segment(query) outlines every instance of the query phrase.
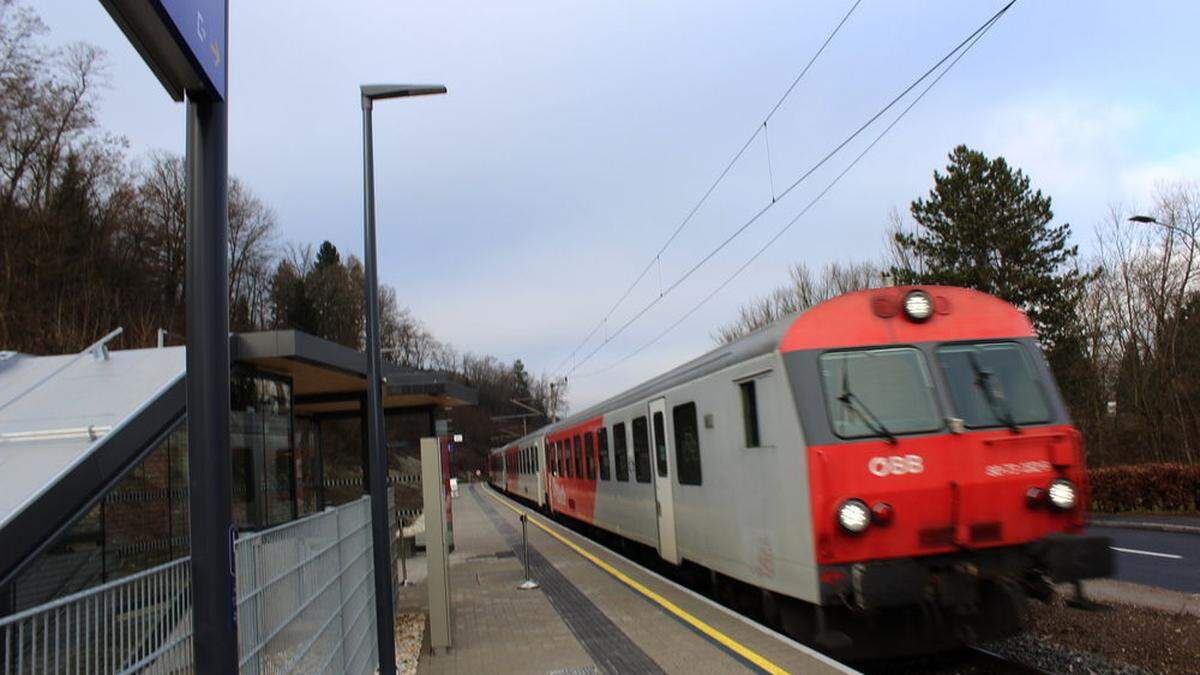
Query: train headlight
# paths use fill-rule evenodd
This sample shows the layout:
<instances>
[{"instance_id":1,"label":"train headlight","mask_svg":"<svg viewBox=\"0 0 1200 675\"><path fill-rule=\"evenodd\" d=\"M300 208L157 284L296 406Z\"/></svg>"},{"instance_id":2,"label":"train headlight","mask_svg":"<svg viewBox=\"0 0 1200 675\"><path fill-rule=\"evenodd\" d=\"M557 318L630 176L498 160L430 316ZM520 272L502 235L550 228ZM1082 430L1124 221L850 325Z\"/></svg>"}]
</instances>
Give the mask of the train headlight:
<instances>
[{"instance_id":1,"label":"train headlight","mask_svg":"<svg viewBox=\"0 0 1200 675\"><path fill-rule=\"evenodd\" d=\"M1062 510L1068 510L1074 507L1077 499L1075 487L1071 481L1064 479L1059 479L1052 482L1047 491L1047 495L1050 503L1056 508Z\"/></svg>"},{"instance_id":2,"label":"train headlight","mask_svg":"<svg viewBox=\"0 0 1200 675\"><path fill-rule=\"evenodd\" d=\"M858 499L851 499L842 503L837 512L838 524L847 532L853 534L859 534L867 528L871 519L871 512L866 503Z\"/></svg>"},{"instance_id":3,"label":"train headlight","mask_svg":"<svg viewBox=\"0 0 1200 675\"><path fill-rule=\"evenodd\" d=\"M926 292L919 290L915 290L908 293L905 297L903 303L903 309L906 316L911 320L915 322L923 322L930 318L934 310L932 298Z\"/></svg>"}]
</instances>

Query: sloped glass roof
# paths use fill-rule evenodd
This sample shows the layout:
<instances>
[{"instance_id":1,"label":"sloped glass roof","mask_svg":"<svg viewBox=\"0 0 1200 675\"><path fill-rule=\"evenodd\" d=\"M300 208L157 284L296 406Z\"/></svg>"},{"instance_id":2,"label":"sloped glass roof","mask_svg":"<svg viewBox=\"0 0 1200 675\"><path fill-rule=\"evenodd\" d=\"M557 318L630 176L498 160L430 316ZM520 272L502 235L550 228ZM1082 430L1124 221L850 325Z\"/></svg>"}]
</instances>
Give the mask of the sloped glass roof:
<instances>
[{"instance_id":1,"label":"sloped glass roof","mask_svg":"<svg viewBox=\"0 0 1200 675\"><path fill-rule=\"evenodd\" d=\"M0 529L42 493L103 444L105 438L136 418L141 409L185 376L185 347L152 348L55 356L29 356L10 352L0 353Z\"/></svg>"}]
</instances>

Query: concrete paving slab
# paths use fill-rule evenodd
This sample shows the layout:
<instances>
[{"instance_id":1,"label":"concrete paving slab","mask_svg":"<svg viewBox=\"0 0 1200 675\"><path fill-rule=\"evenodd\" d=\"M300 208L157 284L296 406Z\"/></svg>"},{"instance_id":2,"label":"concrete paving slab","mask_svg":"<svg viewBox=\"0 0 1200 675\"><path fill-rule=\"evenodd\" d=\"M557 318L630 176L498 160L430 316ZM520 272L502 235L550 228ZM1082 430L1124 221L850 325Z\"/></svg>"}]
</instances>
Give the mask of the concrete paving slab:
<instances>
[{"instance_id":1,"label":"concrete paving slab","mask_svg":"<svg viewBox=\"0 0 1200 675\"><path fill-rule=\"evenodd\" d=\"M544 587L529 592L515 588L523 576L520 554L520 521L512 503L480 485L467 487L454 502L456 552L450 556L455 645L445 654L422 653L418 673L516 672L543 673L665 672L686 674L764 672L843 673L852 670L630 562L536 513L531 518L528 530L532 574ZM402 590L401 606L423 605L424 585L420 582Z\"/></svg>"}]
</instances>

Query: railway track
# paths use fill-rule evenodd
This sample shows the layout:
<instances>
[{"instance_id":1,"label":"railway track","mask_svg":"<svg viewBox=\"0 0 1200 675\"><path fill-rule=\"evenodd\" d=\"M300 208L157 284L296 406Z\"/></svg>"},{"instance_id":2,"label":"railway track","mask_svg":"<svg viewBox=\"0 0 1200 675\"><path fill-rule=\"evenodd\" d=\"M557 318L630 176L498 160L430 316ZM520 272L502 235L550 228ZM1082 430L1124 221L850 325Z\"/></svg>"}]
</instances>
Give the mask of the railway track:
<instances>
[{"instance_id":1,"label":"railway track","mask_svg":"<svg viewBox=\"0 0 1200 675\"><path fill-rule=\"evenodd\" d=\"M905 675L915 673L934 675L1050 675L1047 671L1013 660L982 647L968 647L956 651L933 655L876 661L855 665L859 670L868 675Z\"/></svg>"},{"instance_id":2,"label":"railway track","mask_svg":"<svg viewBox=\"0 0 1200 675\"><path fill-rule=\"evenodd\" d=\"M967 660L974 659L980 666L991 670L967 671L968 672L991 672L1018 675L1050 675L1047 671L1015 661L989 650L979 647L972 647L963 651L968 655Z\"/></svg>"}]
</instances>

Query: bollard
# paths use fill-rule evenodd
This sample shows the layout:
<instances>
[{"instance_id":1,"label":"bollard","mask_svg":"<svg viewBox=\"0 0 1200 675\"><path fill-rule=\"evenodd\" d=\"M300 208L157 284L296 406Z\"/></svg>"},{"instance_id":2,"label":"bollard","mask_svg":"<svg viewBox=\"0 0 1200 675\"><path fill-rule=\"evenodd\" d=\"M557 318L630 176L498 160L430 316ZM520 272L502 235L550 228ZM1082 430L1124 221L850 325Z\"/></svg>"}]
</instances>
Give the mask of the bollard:
<instances>
[{"instance_id":1,"label":"bollard","mask_svg":"<svg viewBox=\"0 0 1200 675\"><path fill-rule=\"evenodd\" d=\"M529 590L539 588L540 584L532 579L530 568L529 555L527 536L527 515L523 512L520 516L522 528L523 551L524 567L524 579L517 587L522 590Z\"/></svg>"}]
</instances>

